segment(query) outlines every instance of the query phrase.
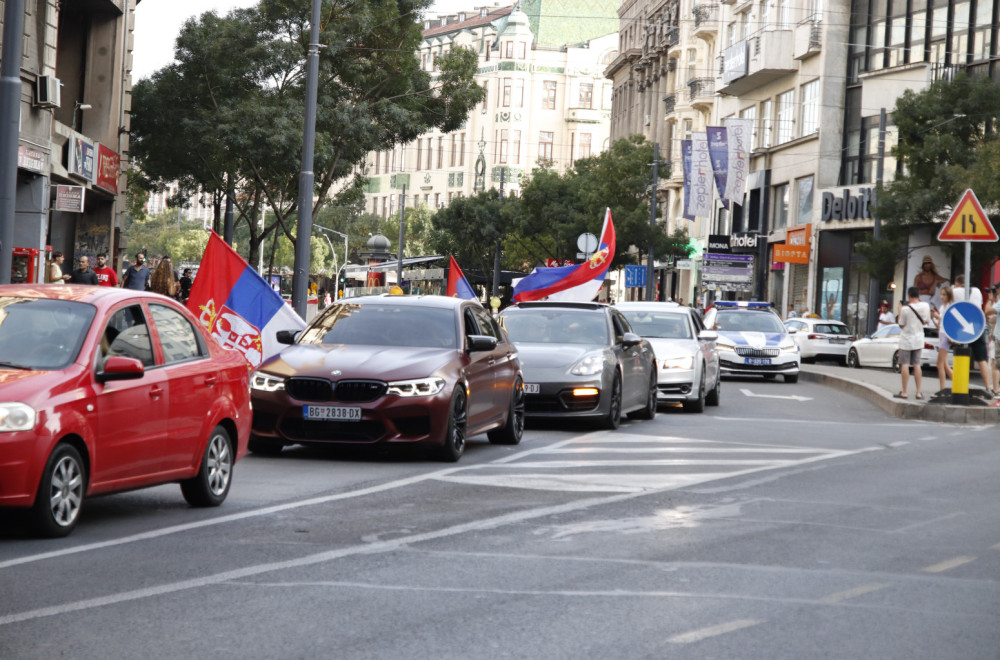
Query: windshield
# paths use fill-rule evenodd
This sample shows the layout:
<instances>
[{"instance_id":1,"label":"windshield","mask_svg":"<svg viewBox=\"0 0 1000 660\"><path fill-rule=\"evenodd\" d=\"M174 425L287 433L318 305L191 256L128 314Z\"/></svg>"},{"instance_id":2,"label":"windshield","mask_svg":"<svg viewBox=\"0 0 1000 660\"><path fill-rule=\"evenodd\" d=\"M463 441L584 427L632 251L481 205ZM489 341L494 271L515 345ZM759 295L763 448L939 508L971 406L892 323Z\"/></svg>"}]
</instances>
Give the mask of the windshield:
<instances>
[{"instance_id":1,"label":"windshield","mask_svg":"<svg viewBox=\"0 0 1000 660\"><path fill-rule=\"evenodd\" d=\"M652 311L628 310L622 310L623 315L627 318L634 332L643 337L652 338L691 339L690 325L683 314Z\"/></svg>"},{"instance_id":2,"label":"windshield","mask_svg":"<svg viewBox=\"0 0 1000 660\"><path fill-rule=\"evenodd\" d=\"M717 314L716 329L720 331L745 331L771 333L785 333L786 329L776 315L770 312L762 311L748 311L726 310L720 309Z\"/></svg>"},{"instance_id":3,"label":"windshield","mask_svg":"<svg viewBox=\"0 0 1000 660\"><path fill-rule=\"evenodd\" d=\"M828 334L843 335L848 335L849 333L847 326L838 324L817 324L813 326L815 332Z\"/></svg>"},{"instance_id":4,"label":"windshield","mask_svg":"<svg viewBox=\"0 0 1000 660\"><path fill-rule=\"evenodd\" d=\"M609 345L607 321L603 311L582 311L563 308L541 308L535 309L522 308L515 309L500 318L512 342L532 343Z\"/></svg>"},{"instance_id":5,"label":"windshield","mask_svg":"<svg viewBox=\"0 0 1000 660\"><path fill-rule=\"evenodd\" d=\"M0 302L0 369L19 368L50 370L65 368L76 358L97 310L91 304L61 300L11 297L1 297Z\"/></svg>"},{"instance_id":6,"label":"windshield","mask_svg":"<svg viewBox=\"0 0 1000 660\"><path fill-rule=\"evenodd\" d=\"M459 348L454 310L447 308L423 307L412 305L343 303L333 306L313 322L302 334L298 342L302 344L337 344L409 347Z\"/></svg>"}]
</instances>

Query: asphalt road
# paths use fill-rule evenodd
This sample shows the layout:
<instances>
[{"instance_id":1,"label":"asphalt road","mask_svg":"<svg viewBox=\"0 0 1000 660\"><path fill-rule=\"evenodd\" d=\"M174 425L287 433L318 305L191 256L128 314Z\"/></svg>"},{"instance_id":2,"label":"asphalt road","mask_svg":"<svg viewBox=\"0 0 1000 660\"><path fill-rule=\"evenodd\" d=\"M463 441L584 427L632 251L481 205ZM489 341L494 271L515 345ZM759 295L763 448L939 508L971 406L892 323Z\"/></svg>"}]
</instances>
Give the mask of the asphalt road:
<instances>
[{"instance_id":1,"label":"asphalt road","mask_svg":"<svg viewBox=\"0 0 1000 660\"><path fill-rule=\"evenodd\" d=\"M435 463L413 453L343 452L294 449L277 458L248 457L237 466L234 488L223 508L190 510L175 487L163 487L91 500L74 535L54 542L29 539L12 516L0 516L0 658L574 658L809 658L992 659L1000 658L1000 447L995 427L961 427L892 419L866 401L811 383L787 383L725 380L721 406L697 415L664 410L651 422L628 422L614 433L564 425L531 426L518 447L494 447L477 437L457 466Z\"/></svg>"}]
</instances>

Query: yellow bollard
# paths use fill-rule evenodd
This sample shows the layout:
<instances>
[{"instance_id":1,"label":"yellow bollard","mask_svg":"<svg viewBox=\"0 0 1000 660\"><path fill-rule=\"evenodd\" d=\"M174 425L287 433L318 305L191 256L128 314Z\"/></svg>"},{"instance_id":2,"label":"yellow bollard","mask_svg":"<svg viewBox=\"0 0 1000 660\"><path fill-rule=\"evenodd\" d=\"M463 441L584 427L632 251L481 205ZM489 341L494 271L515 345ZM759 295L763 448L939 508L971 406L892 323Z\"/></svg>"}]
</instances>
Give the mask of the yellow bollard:
<instances>
[{"instance_id":1,"label":"yellow bollard","mask_svg":"<svg viewBox=\"0 0 1000 660\"><path fill-rule=\"evenodd\" d=\"M970 401L969 390L970 364L971 348L967 345L956 345L954 349L954 358L952 368L952 393L951 402L955 405L969 405Z\"/></svg>"}]
</instances>

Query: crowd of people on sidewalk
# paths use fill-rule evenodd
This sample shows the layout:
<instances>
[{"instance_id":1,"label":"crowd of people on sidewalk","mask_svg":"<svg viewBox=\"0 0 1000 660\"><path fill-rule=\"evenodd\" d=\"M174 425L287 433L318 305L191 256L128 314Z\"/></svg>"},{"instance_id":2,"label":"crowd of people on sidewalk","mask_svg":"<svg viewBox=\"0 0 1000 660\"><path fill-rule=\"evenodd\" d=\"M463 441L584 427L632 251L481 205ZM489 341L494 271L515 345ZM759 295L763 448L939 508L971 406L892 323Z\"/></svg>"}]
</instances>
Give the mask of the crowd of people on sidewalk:
<instances>
[{"instance_id":1,"label":"crowd of people on sidewalk","mask_svg":"<svg viewBox=\"0 0 1000 660\"><path fill-rule=\"evenodd\" d=\"M83 284L96 286L119 287L142 291L152 291L175 299L185 304L190 294L193 281L190 268L185 268L180 276L175 270L170 255L164 255L158 259L157 264L152 271L146 265L146 255L140 252L135 255L135 260L124 272L120 281L114 269L107 265L107 254L96 254L96 267L91 268L89 256L80 256L77 262L78 267L64 275L62 265L65 261L65 254L56 250L49 265L46 279L47 283Z\"/></svg>"}]
</instances>

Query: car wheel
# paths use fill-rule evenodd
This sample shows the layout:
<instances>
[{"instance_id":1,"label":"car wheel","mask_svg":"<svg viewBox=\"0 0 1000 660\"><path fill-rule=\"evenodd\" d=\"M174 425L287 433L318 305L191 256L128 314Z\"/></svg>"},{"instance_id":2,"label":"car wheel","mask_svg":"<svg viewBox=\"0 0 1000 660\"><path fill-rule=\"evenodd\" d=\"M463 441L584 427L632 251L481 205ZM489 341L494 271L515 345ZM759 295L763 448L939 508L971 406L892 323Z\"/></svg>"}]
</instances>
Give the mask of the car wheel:
<instances>
[{"instance_id":1,"label":"car wheel","mask_svg":"<svg viewBox=\"0 0 1000 660\"><path fill-rule=\"evenodd\" d=\"M655 418L657 408L658 382L657 374L654 369L651 374L647 396L646 405L640 410L630 414L630 417L645 420L651 420Z\"/></svg>"},{"instance_id":2,"label":"car wheel","mask_svg":"<svg viewBox=\"0 0 1000 660\"><path fill-rule=\"evenodd\" d=\"M467 420L467 400L461 382L457 388L451 402L446 432L443 445L438 451L438 455L441 460L448 462L457 462L464 452L466 442Z\"/></svg>"},{"instance_id":3,"label":"car wheel","mask_svg":"<svg viewBox=\"0 0 1000 660\"><path fill-rule=\"evenodd\" d=\"M80 454L72 445L60 444L55 448L45 467L31 514L31 524L38 535L50 538L62 537L71 533L77 524L82 507L86 488L86 470Z\"/></svg>"},{"instance_id":4,"label":"car wheel","mask_svg":"<svg viewBox=\"0 0 1000 660\"><path fill-rule=\"evenodd\" d=\"M202 458L198 474L194 478L180 482L183 497L190 505L198 507L219 506L226 498L230 489L234 462L234 454L228 432L221 426L216 426L211 433Z\"/></svg>"},{"instance_id":5,"label":"car wheel","mask_svg":"<svg viewBox=\"0 0 1000 660\"><path fill-rule=\"evenodd\" d=\"M855 348L851 348L847 356L846 363L849 368L861 368L861 366L858 353Z\"/></svg>"},{"instance_id":6,"label":"car wheel","mask_svg":"<svg viewBox=\"0 0 1000 660\"><path fill-rule=\"evenodd\" d=\"M899 373L901 369L900 361L899 352L898 350L894 352L892 359L892 369L894 373Z\"/></svg>"},{"instance_id":7,"label":"car wheel","mask_svg":"<svg viewBox=\"0 0 1000 660\"><path fill-rule=\"evenodd\" d=\"M784 374L783 377L785 383L797 383L799 378L799 374Z\"/></svg>"},{"instance_id":8,"label":"car wheel","mask_svg":"<svg viewBox=\"0 0 1000 660\"><path fill-rule=\"evenodd\" d=\"M525 423L525 403L523 381L517 377L511 392L510 403L506 424L501 427L489 431L487 435L490 442L494 444L513 445L519 444L523 435Z\"/></svg>"},{"instance_id":9,"label":"car wheel","mask_svg":"<svg viewBox=\"0 0 1000 660\"><path fill-rule=\"evenodd\" d=\"M683 402L684 411L700 413L704 411L706 403L706 391L705 374L703 370L698 388L698 398L692 401L687 401Z\"/></svg>"},{"instance_id":10,"label":"car wheel","mask_svg":"<svg viewBox=\"0 0 1000 660\"><path fill-rule=\"evenodd\" d=\"M710 406L717 406L720 404L721 388L721 378L717 377L715 387L706 395L706 404Z\"/></svg>"},{"instance_id":11,"label":"car wheel","mask_svg":"<svg viewBox=\"0 0 1000 660\"><path fill-rule=\"evenodd\" d=\"M283 451L284 443L276 441L265 439L250 437L248 444L248 448L250 452L266 456L277 456Z\"/></svg>"},{"instance_id":12,"label":"car wheel","mask_svg":"<svg viewBox=\"0 0 1000 660\"><path fill-rule=\"evenodd\" d=\"M622 386L620 374L616 373L613 380L609 403L608 411L603 420L603 426L608 429L614 430L620 426L622 414Z\"/></svg>"}]
</instances>

